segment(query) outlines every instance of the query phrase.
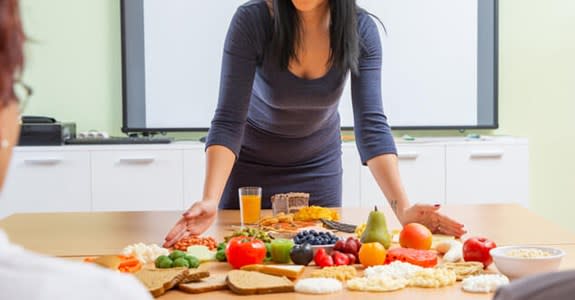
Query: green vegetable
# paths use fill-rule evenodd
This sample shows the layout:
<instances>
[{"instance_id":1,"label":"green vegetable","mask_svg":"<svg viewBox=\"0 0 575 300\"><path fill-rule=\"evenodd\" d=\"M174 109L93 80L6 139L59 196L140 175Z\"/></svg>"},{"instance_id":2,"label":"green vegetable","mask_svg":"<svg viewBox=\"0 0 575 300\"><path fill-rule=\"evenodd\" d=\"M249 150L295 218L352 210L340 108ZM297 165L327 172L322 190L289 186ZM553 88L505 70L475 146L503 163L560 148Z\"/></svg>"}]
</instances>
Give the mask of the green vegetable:
<instances>
[{"instance_id":1,"label":"green vegetable","mask_svg":"<svg viewBox=\"0 0 575 300\"><path fill-rule=\"evenodd\" d=\"M290 263L290 252L295 243L291 240L285 239L277 239L272 241L271 246L271 252L272 260L277 263Z\"/></svg>"},{"instance_id":2,"label":"green vegetable","mask_svg":"<svg viewBox=\"0 0 575 300\"><path fill-rule=\"evenodd\" d=\"M271 238L268 234L267 232L251 227L246 227L241 230L237 231L236 231L230 236L225 237L225 242L227 242L232 238L238 236L254 237L264 242L265 243L269 243L271 242Z\"/></svg>"},{"instance_id":3,"label":"green vegetable","mask_svg":"<svg viewBox=\"0 0 575 300\"><path fill-rule=\"evenodd\" d=\"M173 261L173 267L184 267L189 268L190 266L190 264L188 260L184 257L180 257Z\"/></svg>"},{"instance_id":4,"label":"green vegetable","mask_svg":"<svg viewBox=\"0 0 575 300\"><path fill-rule=\"evenodd\" d=\"M272 248L271 243L265 243L266 251L266 255L264 261L267 262L272 261Z\"/></svg>"},{"instance_id":5,"label":"green vegetable","mask_svg":"<svg viewBox=\"0 0 575 300\"><path fill-rule=\"evenodd\" d=\"M227 246L227 243L226 242L222 242L217 245L217 250L225 250Z\"/></svg>"},{"instance_id":6,"label":"green vegetable","mask_svg":"<svg viewBox=\"0 0 575 300\"><path fill-rule=\"evenodd\" d=\"M160 256L156 259L155 264L156 268L162 268L160 269L168 268L172 268L173 266L173 260L167 256L161 255L163 256Z\"/></svg>"},{"instance_id":7,"label":"green vegetable","mask_svg":"<svg viewBox=\"0 0 575 300\"><path fill-rule=\"evenodd\" d=\"M216 260L223 262L227 261L227 258L225 252L227 244L224 242L223 242L217 245Z\"/></svg>"},{"instance_id":8,"label":"green vegetable","mask_svg":"<svg viewBox=\"0 0 575 300\"><path fill-rule=\"evenodd\" d=\"M198 268L200 264L200 260L199 259L195 257L190 255L188 255L184 256L184 259L187 260L187 261L189 265L188 267L191 268Z\"/></svg>"},{"instance_id":9,"label":"green vegetable","mask_svg":"<svg viewBox=\"0 0 575 300\"><path fill-rule=\"evenodd\" d=\"M183 257L187 254L185 252L178 250L174 250L169 256L170 259L175 260L181 257Z\"/></svg>"}]
</instances>

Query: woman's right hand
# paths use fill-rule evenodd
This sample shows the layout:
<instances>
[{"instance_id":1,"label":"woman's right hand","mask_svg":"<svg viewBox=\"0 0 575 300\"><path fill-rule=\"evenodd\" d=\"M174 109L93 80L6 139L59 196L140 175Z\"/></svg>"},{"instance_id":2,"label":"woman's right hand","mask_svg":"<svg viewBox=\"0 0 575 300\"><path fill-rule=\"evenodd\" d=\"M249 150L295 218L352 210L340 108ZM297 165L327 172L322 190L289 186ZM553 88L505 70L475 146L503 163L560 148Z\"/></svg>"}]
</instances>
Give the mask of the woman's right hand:
<instances>
[{"instance_id":1,"label":"woman's right hand","mask_svg":"<svg viewBox=\"0 0 575 300\"><path fill-rule=\"evenodd\" d=\"M172 247L176 242L185 237L193 235L200 235L208 229L214 221L217 213L217 208L218 204L217 201L203 200L193 204L187 211L182 214L182 216L169 232L165 238L165 241L163 247L168 248Z\"/></svg>"}]
</instances>

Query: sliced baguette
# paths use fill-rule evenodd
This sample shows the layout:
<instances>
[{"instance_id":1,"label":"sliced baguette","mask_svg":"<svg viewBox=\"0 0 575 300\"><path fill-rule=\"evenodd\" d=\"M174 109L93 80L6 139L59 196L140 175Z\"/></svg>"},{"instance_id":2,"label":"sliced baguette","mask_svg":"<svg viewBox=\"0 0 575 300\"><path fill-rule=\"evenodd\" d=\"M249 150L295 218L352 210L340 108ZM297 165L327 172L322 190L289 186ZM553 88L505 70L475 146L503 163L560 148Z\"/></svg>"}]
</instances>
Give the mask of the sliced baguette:
<instances>
[{"instance_id":1,"label":"sliced baguette","mask_svg":"<svg viewBox=\"0 0 575 300\"><path fill-rule=\"evenodd\" d=\"M241 270L250 271L255 271L271 275L279 276L283 276L287 277L291 279L296 279L303 274L304 270L304 266L298 265L272 265L254 264L252 265L248 265L241 267Z\"/></svg>"},{"instance_id":2,"label":"sliced baguette","mask_svg":"<svg viewBox=\"0 0 575 300\"><path fill-rule=\"evenodd\" d=\"M149 291L154 297L158 297L164 294L171 289L181 282L187 277L189 273L188 268L183 267L181 268L159 269L143 269L134 274L137 278L146 286Z\"/></svg>"},{"instance_id":3,"label":"sliced baguette","mask_svg":"<svg viewBox=\"0 0 575 300\"><path fill-rule=\"evenodd\" d=\"M184 292L189 293L196 294L208 292L212 291L221 290L227 289L226 274L220 274L216 275L213 275L209 277L196 282L186 283L181 283L178 285L178 289Z\"/></svg>"},{"instance_id":4,"label":"sliced baguette","mask_svg":"<svg viewBox=\"0 0 575 300\"><path fill-rule=\"evenodd\" d=\"M226 277L226 282L229 288L236 294L245 295L264 294L273 293L294 292L294 283L285 277L282 277L265 274L259 272L239 270L231 270Z\"/></svg>"}]
</instances>

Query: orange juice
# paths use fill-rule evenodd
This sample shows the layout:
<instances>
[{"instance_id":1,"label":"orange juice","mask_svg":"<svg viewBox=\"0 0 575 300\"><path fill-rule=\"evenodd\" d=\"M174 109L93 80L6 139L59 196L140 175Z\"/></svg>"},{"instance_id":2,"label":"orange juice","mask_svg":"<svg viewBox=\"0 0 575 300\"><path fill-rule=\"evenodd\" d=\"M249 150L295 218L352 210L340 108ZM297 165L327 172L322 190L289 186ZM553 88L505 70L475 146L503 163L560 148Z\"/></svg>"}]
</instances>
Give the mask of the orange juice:
<instances>
[{"instance_id":1,"label":"orange juice","mask_svg":"<svg viewBox=\"0 0 575 300\"><path fill-rule=\"evenodd\" d=\"M241 195L241 202L240 206L241 210L242 220L241 219L242 224L256 224L260 218L261 206L261 195Z\"/></svg>"}]
</instances>

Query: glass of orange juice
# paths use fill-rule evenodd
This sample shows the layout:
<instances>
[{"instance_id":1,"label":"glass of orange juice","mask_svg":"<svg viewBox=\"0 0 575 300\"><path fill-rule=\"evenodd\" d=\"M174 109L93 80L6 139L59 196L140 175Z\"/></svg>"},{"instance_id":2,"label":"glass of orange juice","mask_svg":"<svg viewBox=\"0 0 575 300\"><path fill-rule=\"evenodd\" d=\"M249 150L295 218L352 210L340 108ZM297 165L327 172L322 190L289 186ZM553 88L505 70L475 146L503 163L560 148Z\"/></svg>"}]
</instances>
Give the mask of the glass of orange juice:
<instances>
[{"instance_id":1,"label":"glass of orange juice","mask_svg":"<svg viewBox=\"0 0 575 300\"><path fill-rule=\"evenodd\" d=\"M241 224L242 228L245 224L255 224L260 220L261 207L262 187L240 187L239 190L240 210L241 220Z\"/></svg>"}]
</instances>

